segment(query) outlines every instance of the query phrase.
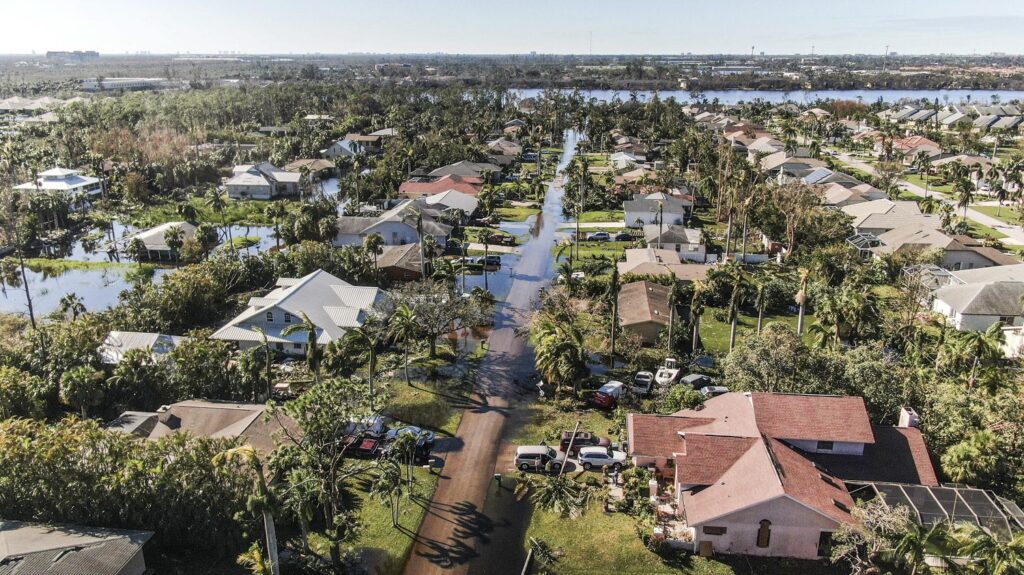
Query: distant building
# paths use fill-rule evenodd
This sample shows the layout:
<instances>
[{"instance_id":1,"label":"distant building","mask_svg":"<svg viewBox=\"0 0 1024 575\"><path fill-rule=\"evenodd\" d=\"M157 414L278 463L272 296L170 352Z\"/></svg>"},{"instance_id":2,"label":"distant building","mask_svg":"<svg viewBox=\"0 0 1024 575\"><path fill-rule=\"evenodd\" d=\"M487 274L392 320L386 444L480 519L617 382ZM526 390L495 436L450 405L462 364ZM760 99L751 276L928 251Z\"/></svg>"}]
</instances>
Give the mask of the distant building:
<instances>
[{"instance_id":1,"label":"distant building","mask_svg":"<svg viewBox=\"0 0 1024 575\"><path fill-rule=\"evenodd\" d=\"M98 59L100 54L96 51L89 50L91 51L47 51L45 57L49 60L82 61Z\"/></svg>"},{"instance_id":2,"label":"distant building","mask_svg":"<svg viewBox=\"0 0 1024 575\"><path fill-rule=\"evenodd\" d=\"M300 172L283 170L267 162L254 165L240 165L233 168L234 175L223 184L229 197L236 199L248 199L267 200L284 195L295 196L299 195L301 176Z\"/></svg>"},{"instance_id":3,"label":"distant building","mask_svg":"<svg viewBox=\"0 0 1024 575\"><path fill-rule=\"evenodd\" d=\"M14 189L30 193L41 192L63 192L71 196L82 194L89 196L96 196L101 194L101 183L99 179L93 177L81 175L81 171L65 168L55 167L39 173L37 181L24 183L14 187Z\"/></svg>"},{"instance_id":4,"label":"distant building","mask_svg":"<svg viewBox=\"0 0 1024 575\"><path fill-rule=\"evenodd\" d=\"M169 87L168 79L164 78L90 78L82 80L81 85L81 89L87 91L127 91L159 89Z\"/></svg>"},{"instance_id":5,"label":"distant building","mask_svg":"<svg viewBox=\"0 0 1024 575\"><path fill-rule=\"evenodd\" d=\"M111 331L97 350L100 357L100 361L105 364L116 364L121 362L126 354L133 350L142 350L148 353L155 359L169 355L173 350L189 339L189 337L168 335L157 333L153 333L122 331Z\"/></svg>"}]
</instances>

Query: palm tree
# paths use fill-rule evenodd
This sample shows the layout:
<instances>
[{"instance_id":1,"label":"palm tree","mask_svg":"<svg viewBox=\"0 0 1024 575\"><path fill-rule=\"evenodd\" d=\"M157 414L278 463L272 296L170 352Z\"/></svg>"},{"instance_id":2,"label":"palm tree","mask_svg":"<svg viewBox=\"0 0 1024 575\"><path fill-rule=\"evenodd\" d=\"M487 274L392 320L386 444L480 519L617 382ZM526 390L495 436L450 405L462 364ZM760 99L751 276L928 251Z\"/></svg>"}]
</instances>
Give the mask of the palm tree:
<instances>
[{"instance_id":1,"label":"palm tree","mask_svg":"<svg viewBox=\"0 0 1024 575\"><path fill-rule=\"evenodd\" d=\"M946 524L940 522L929 526L924 526L914 522L907 525L906 530L889 553L890 559L911 569L910 575L915 575L922 566L926 566L925 559L928 554L933 553L937 550L945 548L948 534Z\"/></svg>"},{"instance_id":2,"label":"palm tree","mask_svg":"<svg viewBox=\"0 0 1024 575\"><path fill-rule=\"evenodd\" d=\"M184 244L184 232L180 226L172 226L165 231L163 235L164 241L169 248L172 259L177 262L180 254L180 250Z\"/></svg>"},{"instance_id":3,"label":"palm tree","mask_svg":"<svg viewBox=\"0 0 1024 575\"><path fill-rule=\"evenodd\" d=\"M694 282L694 288L690 308L690 319L693 325L692 346L692 353L696 355L700 346L700 323L704 305L704 297L708 290L706 282L699 280Z\"/></svg>"},{"instance_id":4,"label":"palm tree","mask_svg":"<svg viewBox=\"0 0 1024 575\"><path fill-rule=\"evenodd\" d=\"M927 196L918 201L919 208L923 214L934 214L943 204L933 196Z\"/></svg>"},{"instance_id":5,"label":"palm tree","mask_svg":"<svg viewBox=\"0 0 1024 575\"><path fill-rule=\"evenodd\" d=\"M378 264L378 257L383 251L382 247L384 242L383 237L378 233L374 233L365 237L363 243L363 248L365 252L372 255L373 262L374 266L375 280L378 285L380 284L380 272Z\"/></svg>"},{"instance_id":6,"label":"palm tree","mask_svg":"<svg viewBox=\"0 0 1024 575\"><path fill-rule=\"evenodd\" d=\"M1001 181L996 181L993 186L992 192L998 202L997 213L997 218L1001 213L1001 209L1004 203L1009 197L1009 193L1008 191Z\"/></svg>"},{"instance_id":7,"label":"palm tree","mask_svg":"<svg viewBox=\"0 0 1024 575\"><path fill-rule=\"evenodd\" d=\"M558 473L538 476L528 476L523 474L517 483L516 490L517 496L521 498L528 493L531 502L537 507L543 510L556 513L565 518L577 518L583 515L589 505L592 492L591 488L574 480L569 476Z\"/></svg>"},{"instance_id":8,"label":"palm tree","mask_svg":"<svg viewBox=\"0 0 1024 575\"><path fill-rule=\"evenodd\" d=\"M57 313L60 317L65 317L70 313L73 320L77 320L80 315L84 314L86 310L83 299L73 292L69 292L60 298Z\"/></svg>"},{"instance_id":9,"label":"palm tree","mask_svg":"<svg viewBox=\"0 0 1024 575\"><path fill-rule=\"evenodd\" d=\"M769 282L767 278L763 276L758 276L756 280L753 282L755 291L755 298L754 305L758 313L757 317L756 332L757 336L761 334L764 314L767 303L767 289Z\"/></svg>"},{"instance_id":10,"label":"palm tree","mask_svg":"<svg viewBox=\"0 0 1024 575\"><path fill-rule=\"evenodd\" d=\"M268 558L264 556L263 551L258 542L254 541L251 545L248 550L239 555L236 559L236 563L240 566L247 568L254 575L273 575L273 569Z\"/></svg>"},{"instance_id":11,"label":"palm tree","mask_svg":"<svg viewBox=\"0 0 1024 575\"><path fill-rule=\"evenodd\" d=\"M987 531L979 526L972 524L962 524L954 533L954 540L956 544L956 553L961 556L971 557L976 563L972 567L976 566L981 568L981 572L990 575L1008 575L1024 572L1024 535L1019 534L1008 542L1004 543L997 540Z\"/></svg>"},{"instance_id":12,"label":"palm tree","mask_svg":"<svg viewBox=\"0 0 1024 575\"><path fill-rule=\"evenodd\" d=\"M213 189L206 201L206 205L214 211L220 217L222 226L227 235L229 244L233 252L237 255L233 241L231 229L227 222L225 213L228 203L228 197L226 193Z\"/></svg>"},{"instance_id":13,"label":"palm tree","mask_svg":"<svg viewBox=\"0 0 1024 575\"><path fill-rule=\"evenodd\" d=\"M227 450L217 454L214 458L214 464L220 466L226 463L233 463L247 465L253 472L258 495L261 501L262 513L264 521L266 542L271 571L271 575L279 575L280 571L277 548L276 531L271 505L271 496L264 472L264 466L256 449L248 445L242 445Z\"/></svg>"},{"instance_id":14,"label":"palm tree","mask_svg":"<svg viewBox=\"0 0 1024 575\"><path fill-rule=\"evenodd\" d=\"M392 526L398 528L399 506L404 490L404 485L401 474L401 469L399 463L389 458L385 458L380 462L377 475L373 482L372 492L375 497L388 505L391 511Z\"/></svg>"},{"instance_id":15,"label":"palm tree","mask_svg":"<svg viewBox=\"0 0 1024 575\"><path fill-rule=\"evenodd\" d=\"M287 209L283 203L274 201L267 205L264 210L264 214L274 222L276 247L279 251L280 248L280 223L287 214Z\"/></svg>"},{"instance_id":16,"label":"palm tree","mask_svg":"<svg viewBox=\"0 0 1024 575\"><path fill-rule=\"evenodd\" d=\"M810 271L805 268L799 268L799 289L794 299L799 307L797 327L797 335L803 335L805 313L807 300L807 294L806 292L810 275Z\"/></svg>"},{"instance_id":17,"label":"palm tree","mask_svg":"<svg viewBox=\"0 0 1024 575\"><path fill-rule=\"evenodd\" d=\"M585 336L579 327L573 323L556 322L549 318L542 318L538 323L537 329L538 339L535 352L536 369L555 387L556 393L566 384L571 383L575 394L581 379L586 375L588 355L585 344Z\"/></svg>"},{"instance_id":18,"label":"palm tree","mask_svg":"<svg viewBox=\"0 0 1024 575\"><path fill-rule=\"evenodd\" d=\"M739 266L736 266L727 272L732 288L729 304L730 336L729 351L733 350L735 343L739 312L745 293L749 283L745 273Z\"/></svg>"},{"instance_id":19,"label":"palm tree","mask_svg":"<svg viewBox=\"0 0 1024 575\"><path fill-rule=\"evenodd\" d=\"M968 207L974 202L974 187L972 183L965 178L960 178L954 186L954 191L957 197L957 207L963 210L963 216L966 220Z\"/></svg>"},{"instance_id":20,"label":"palm tree","mask_svg":"<svg viewBox=\"0 0 1024 575\"><path fill-rule=\"evenodd\" d=\"M409 360L410 344L415 338L418 327L419 319L414 309L405 302L396 308L389 320L388 330L390 337L403 343L404 367L405 377L407 385L411 385L411 381L409 371Z\"/></svg>"},{"instance_id":21,"label":"palm tree","mask_svg":"<svg viewBox=\"0 0 1024 575\"><path fill-rule=\"evenodd\" d=\"M319 384L320 378L320 359L321 351L317 343L319 328L313 323L305 312L300 312L302 322L289 325L282 330L282 336L287 337L291 336L292 334L304 332L307 336L306 349L307 362L311 372L313 373L315 382Z\"/></svg>"},{"instance_id":22,"label":"palm tree","mask_svg":"<svg viewBox=\"0 0 1024 575\"><path fill-rule=\"evenodd\" d=\"M922 151L917 154L913 160L913 164L918 170L923 177L925 184L925 198L929 198L928 194L930 185L930 173L931 158L926 152Z\"/></svg>"},{"instance_id":23,"label":"palm tree","mask_svg":"<svg viewBox=\"0 0 1024 575\"><path fill-rule=\"evenodd\" d=\"M344 337L347 343L351 345L350 349L358 349L361 345L366 349L368 354L367 369L367 376L369 392L372 396L377 356L377 347L379 343L381 323L379 319L375 316L371 316L366 319L362 325L349 329Z\"/></svg>"},{"instance_id":24,"label":"palm tree","mask_svg":"<svg viewBox=\"0 0 1024 575\"><path fill-rule=\"evenodd\" d=\"M265 366L267 385L266 394L267 400L271 399L273 387L273 353L270 346L266 331L258 326L253 326L252 330L256 332L260 335L265 354ZM256 396L256 392L254 388L254 397Z\"/></svg>"},{"instance_id":25,"label":"palm tree","mask_svg":"<svg viewBox=\"0 0 1024 575\"><path fill-rule=\"evenodd\" d=\"M179 215L188 223L195 223L198 221L199 211L191 201L183 201L178 204L176 210Z\"/></svg>"}]
</instances>

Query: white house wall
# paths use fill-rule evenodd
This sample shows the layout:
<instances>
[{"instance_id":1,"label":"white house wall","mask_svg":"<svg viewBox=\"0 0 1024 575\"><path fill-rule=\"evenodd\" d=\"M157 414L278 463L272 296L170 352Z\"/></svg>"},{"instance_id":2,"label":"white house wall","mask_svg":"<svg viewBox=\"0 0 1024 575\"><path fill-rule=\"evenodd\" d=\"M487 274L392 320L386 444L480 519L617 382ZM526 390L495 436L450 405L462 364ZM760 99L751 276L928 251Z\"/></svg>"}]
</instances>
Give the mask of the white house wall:
<instances>
[{"instance_id":1,"label":"white house wall","mask_svg":"<svg viewBox=\"0 0 1024 575\"><path fill-rule=\"evenodd\" d=\"M785 496L704 523L691 525L695 532L695 549L703 541L711 542L716 553L812 559L818 558L818 544L821 531L834 532L839 525L836 521L824 516ZM761 520L771 521L771 533L768 547L762 548L756 545ZM726 533L722 535L705 535L702 528L706 526L726 527Z\"/></svg>"}]
</instances>

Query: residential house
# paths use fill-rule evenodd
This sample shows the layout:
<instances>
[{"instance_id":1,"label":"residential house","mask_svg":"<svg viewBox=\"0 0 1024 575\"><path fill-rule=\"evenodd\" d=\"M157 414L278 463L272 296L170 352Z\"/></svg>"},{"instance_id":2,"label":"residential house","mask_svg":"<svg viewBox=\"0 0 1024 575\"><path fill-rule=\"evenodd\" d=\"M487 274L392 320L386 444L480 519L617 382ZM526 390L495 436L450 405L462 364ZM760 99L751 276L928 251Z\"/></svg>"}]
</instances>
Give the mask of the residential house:
<instances>
[{"instance_id":1,"label":"residential house","mask_svg":"<svg viewBox=\"0 0 1024 575\"><path fill-rule=\"evenodd\" d=\"M621 171L627 171L635 168L646 161L646 157L627 152L616 152L609 155L608 161L614 170Z\"/></svg>"},{"instance_id":2,"label":"residential house","mask_svg":"<svg viewBox=\"0 0 1024 575\"><path fill-rule=\"evenodd\" d=\"M173 228L182 230L182 242L195 238L197 226L188 222L179 221L177 222L168 222L134 234L125 238L121 241L123 250L137 239L141 241L145 249L144 259L151 260L175 260L178 256L177 251L167 244L167 232Z\"/></svg>"},{"instance_id":3,"label":"residential house","mask_svg":"<svg viewBox=\"0 0 1024 575\"><path fill-rule=\"evenodd\" d=\"M633 199L623 202L625 226L630 227L640 227L644 225L661 223L667 225L681 225L686 223L693 206L692 201L663 193L647 194L648 195L634 194Z\"/></svg>"},{"instance_id":4,"label":"residential house","mask_svg":"<svg viewBox=\"0 0 1024 575\"><path fill-rule=\"evenodd\" d=\"M298 196L300 192L301 173L283 170L268 162L264 162L256 165L238 165L233 168L233 176L224 182L224 187L229 197L236 199L248 199L267 200L282 196Z\"/></svg>"},{"instance_id":5,"label":"residential house","mask_svg":"<svg viewBox=\"0 0 1024 575\"><path fill-rule=\"evenodd\" d=\"M299 356L306 355L308 334L301 332L285 335L286 329L303 321L303 314L316 326L316 344L321 347L338 340L350 329L361 326L369 316L379 312L387 296L380 288L354 286L319 269L301 278L279 278L273 290L263 296L250 298L245 310L210 336L215 339L233 342L242 350L263 346L264 339L277 352Z\"/></svg>"},{"instance_id":6,"label":"residential house","mask_svg":"<svg viewBox=\"0 0 1024 575\"><path fill-rule=\"evenodd\" d=\"M932 310L946 317L949 324L961 331L975 330L984 331L997 322L1001 322L1008 327L1024 325L1024 313L1021 306L1021 296L1024 296L1024 281L999 281L988 283L978 283L962 285L949 285L933 291Z\"/></svg>"},{"instance_id":7,"label":"residential house","mask_svg":"<svg viewBox=\"0 0 1024 575\"><path fill-rule=\"evenodd\" d=\"M120 363L128 352L136 350L141 350L149 355L153 360L168 356L175 348L188 341L189 337L154 333L123 331L111 331L97 350L101 363L114 365Z\"/></svg>"},{"instance_id":8,"label":"residential house","mask_svg":"<svg viewBox=\"0 0 1024 575\"><path fill-rule=\"evenodd\" d=\"M336 167L334 163L325 159L316 158L314 159L298 159L284 166L284 170L288 172L302 173L303 171L307 171L313 179L323 180L332 177L336 171Z\"/></svg>"},{"instance_id":9,"label":"residential house","mask_svg":"<svg viewBox=\"0 0 1024 575\"><path fill-rule=\"evenodd\" d=\"M900 482L907 485L938 486L938 480L919 429L910 426L917 418L901 418L901 427L872 426L862 398L833 396L766 393L728 393L707 400L701 409L684 410L671 415L628 414L627 419L628 453L636 465L653 467L658 475L674 483L673 507L659 507L664 513L675 513L694 550L703 554L719 553L815 559L828 555L831 534L844 524L852 523L853 498L844 480Z\"/></svg>"},{"instance_id":10,"label":"residential house","mask_svg":"<svg viewBox=\"0 0 1024 575\"><path fill-rule=\"evenodd\" d=\"M503 137L487 142L486 145L488 151L500 156L511 156L513 157L521 155L523 151L522 145L512 140Z\"/></svg>"},{"instance_id":11,"label":"residential house","mask_svg":"<svg viewBox=\"0 0 1024 575\"><path fill-rule=\"evenodd\" d=\"M892 201L885 198L843 206L841 210L852 218L852 227L859 233L869 233L878 235L896 228L910 226L920 223L934 223L935 228L940 225L940 217L927 214L922 214L916 202L910 201Z\"/></svg>"},{"instance_id":12,"label":"residential house","mask_svg":"<svg viewBox=\"0 0 1024 575\"><path fill-rule=\"evenodd\" d=\"M478 163L466 161L460 161L455 163L440 167L430 172L429 175L434 178L440 178L450 175L459 176L465 178L478 178L485 181L489 181L501 175L501 167L490 163Z\"/></svg>"},{"instance_id":13,"label":"residential house","mask_svg":"<svg viewBox=\"0 0 1024 575\"><path fill-rule=\"evenodd\" d=\"M440 210L444 212L452 210L457 210L463 215L463 219L467 219L475 213L478 207L478 203L477 197L454 190L449 190L424 197L420 201L436 210Z\"/></svg>"},{"instance_id":14,"label":"residential house","mask_svg":"<svg viewBox=\"0 0 1024 575\"><path fill-rule=\"evenodd\" d=\"M823 204L838 208L880 200L886 199L886 193L868 184L861 184L851 187L838 183L816 184L816 189L820 190Z\"/></svg>"},{"instance_id":15,"label":"residential house","mask_svg":"<svg viewBox=\"0 0 1024 575\"><path fill-rule=\"evenodd\" d=\"M881 245L870 249L877 257L887 253L916 252L935 250L941 251L942 255L939 265L945 269L954 270L968 269L1017 264L1019 260L968 236L957 235L951 236L938 229L935 220L898 226L884 233L876 234Z\"/></svg>"},{"instance_id":16,"label":"residential house","mask_svg":"<svg viewBox=\"0 0 1024 575\"><path fill-rule=\"evenodd\" d=\"M420 245L416 243L404 244L406 245L388 246L383 246L381 254L377 256L376 264L381 273L392 281L414 281L422 278L423 269Z\"/></svg>"},{"instance_id":17,"label":"residential house","mask_svg":"<svg viewBox=\"0 0 1024 575\"><path fill-rule=\"evenodd\" d=\"M371 234L378 234L382 237L384 245L401 245L420 242L419 228L424 234L433 236L438 246L444 248L453 228L446 223L442 223L443 209L436 209L422 200L402 200L399 204L377 216L339 216L336 221L337 233L332 243L336 247L344 245L362 245L364 239Z\"/></svg>"},{"instance_id":18,"label":"residential house","mask_svg":"<svg viewBox=\"0 0 1024 575\"><path fill-rule=\"evenodd\" d=\"M201 437L236 439L266 454L272 452L277 444L279 432L285 429L291 432L298 432L297 424L279 412L265 419L266 405L202 400L187 400L162 407L156 412L127 411L107 425L107 430L131 434L154 441L177 433L186 433Z\"/></svg>"},{"instance_id":19,"label":"residential house","mask_svg":"<svg viewBox=\"0 0 1024 575\"><path fill-rule=\"evenodd\" d=\"M352 158L356 156L368 153L367 149L361 142L352 140L345 137L332 142L328 147L320 151L321 156L330 160L335 160L339 158Z\"/></svg>"},{"instance_id":20,"label":"residential house","mask_svg":"<svg viewBox=\"0 0 1024 575\"><path fill-rule=\"evenodd\" d=\"M12 188L29 194L38 193L52 193L57 192L65 194L70 198L81 195L89 198L97 196L102 193L101 181L97 178L82 175L79 170L55 167L38 173L35 181L20 184Z\"/></svg>"},{"instance_id":21,"label":"residential house","mask_svg":"<svg viewBox=\"0 0 1024 575\"><path fill-rule=\"evenodd\" d=\"M671 318L669 301L671 288L667 286L647 281L638 281L625 284L619 289L617 306L619 323L623 331L633 333L639 336L642 342L649 345L657 343L661 331L667 327Z\"/></svg>"},{"instance_id":22,"label":"residential house","mask_svg":"<svg viewBox=\"0 0 1024 575\"><path fill-rule=\"evenodd\" d=\"M783 150L772 154L761 159L761 169L770 177L777 178L781 184L795 179L799 179L819 168L828 167L824 161L809 157L801 157L793 156Z\"/></svg>"},{"instance_id":23,"label":"residential house","mask_svg":"<svg viewBox=\"0 0 1024 575\"><path fill-rule=\"evenodd\" d=\"M712 266L708 265L691 263L682 263L679 253L673 250L659 249L652 247L645 248L631 248L624 251L625 261L616 263L620 276L628 274L647 276L669 276L674 275L678 281L691 281L704 280Z\"/></svg>"},{"instance_id":24,"label":"residential house","mask_svg":"<svg viewBox=\"0 0 1024 575\"><path fill-rule=\"evenodd\" d=\"M481 190L484 182L481 177L466 177L455 175L446 175L439 178L421 178L411 179L399 185L399 195L406 198L413 199L429 196L452 190L471 196L477 196Z\"/></svg>"},{"instance_id":25,"label":"residential house","mask_svg":"<svg viewBox=\"0 0 1024 575\"><path fill-rule=\"evenodd\" d=\"M153 532L66 525L42 524L8 520L0 520L0 573L7 575L63 575L77 574L100 575L142 575L148 572L144 555L144 545L152 538Z\"/></svg>"},{"instance_id":26,"label":"residential house","mask_svg":"<svg viewBox=\"0 0 1024 575\"><path fill-rule=\"evenodd\" d=\"M702 230L690 228L680 225L668 225L648 224L643 226L643 232L647 245L658 249L673 250L677 252L681 260L685 260L704 263L707 259L706 247L703 241Z\"/></svg>"}]
</instances>

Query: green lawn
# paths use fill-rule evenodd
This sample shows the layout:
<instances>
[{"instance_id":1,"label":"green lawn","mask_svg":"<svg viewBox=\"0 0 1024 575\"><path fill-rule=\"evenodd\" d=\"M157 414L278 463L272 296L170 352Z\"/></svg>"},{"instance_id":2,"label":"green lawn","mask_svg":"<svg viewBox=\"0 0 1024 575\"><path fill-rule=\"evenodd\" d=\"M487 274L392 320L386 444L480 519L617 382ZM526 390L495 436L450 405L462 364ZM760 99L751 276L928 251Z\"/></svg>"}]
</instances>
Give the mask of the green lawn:
<instances>
[{"instance_id":1,"label":"green lawn","mask_svg":"<svg viewBox=\"0 0 1024 575\"><path fill-rule=\"evenodd\" d=\"M581 430L594 432L602 436L614 435L616 424L608 414L596 410L574 411L569 412L558 410L550 403L533 402L521 406L516 417L523 417L512 428L508 441L515 444L535 444L545 439L549 444L557 441L561 431L573 429L577 421L581 422Z\"/></svg>"},{"instance_id":2,"label":"green lawn","mask_svg":"<svg viewBox=\"0 0 1024 575\"><path fill-rule=\"evenodd\" d=\"M224 244L225 248L245 249L259 243L261 239L257 236L240 236L238 237L233 237L231 242Z\"/></svg>"},{"instance_id":3,"label":"green lawn","mask_svg":"<svg viewBox=\"0 0 1024 575\"><path fill-rule=\"evenodd\" d=\"M384 411L385 414L400 421L432 430L443 435L454 436L462 417L463 411L458 404L463 396L459 391L451 389L442 383L427 383L414 377L412 386L406 385L403 378L403 371L400 367L395 373L395 378L390 387L391 396Z\"/></svg>"},{"instance_id":4,"label":"green lawn","mask_svg":"<svg viewBox=\"0 0 1024 575\"><path fill-rule=\"evenodd\" d=\"M499 207L494 211L502 221L515 222L520 222L525 221L530 217L536 215L541 211L537 208L520 206Z\"/></svg>"},{"instance_id":5,"label":"green lawn","mask_svg":"<svg viewBox=\"0 0 1024 575\"><path fill-rule=\"evenodd\" d=\"M548 512L534 510L526 539L527 547L531 537L541 540L553 549L559 558L552 567L552 572L558 574L616 573L620 575L650 575L654 574L679 575L706 575L759 574L814 575L837 574L842 571L817 562L721 556L716 560L702 558L688 553L666 551L663 556L646 548L634 530L635 520L625 513L602 513L599 501L595 501L583 517L570 520Z\"/></svg>"},{"instance_id":6,"label":"green lawn","mask_svg":"<svg viewBox=\"0 0 1024 575\"><path fill-rule=\"evenodd\" d=\"M1007 237L1006 234L993 228L984 225L968 218L967 223L969 227L969 233L972 237L983 238L988 237L994 239L999 239Z\"/></svg>"},{"instance_id":7,"label":"green lawn","mask_svg":"<svg viewBox=\"0 0 1024 575\"><path fill-rule=\"evenodd\" d=\"M585 155L589 165L592 167L603 167L608 165L609 155L605 153L588 153Z\"/></svg>"},{"instance_id":8,"label":"green lawn","mask_svg":"<svg viewBox=\"0 0 1024 575\"><path fill-rule=\"evenodd\" d=\"M579 220L580 223L617 222L622 222L624 217L624 212L621 210L597 210L584 212L580 215Z\"/></svg>"},{"instance_id":9,"label":"green lawn","mask_svg":"<svg viewBox=\"0 0 1024 575\"><path fill-rule=\"evenodd\" d=\"M272 225L273 221L264 214L265 208L273 202L256 200L238 200L228 199L224 217L229 224L248 225ZM177 203L163 203L155 205L151 205L131 214L126 220L134 226L146 228L173 221L181 221L182 217L177 213ZM193 198L188 201L197 208L199 215L198 222L207 222L218 225L222 223L221 216L205 205L205 198ZM293 200L273 200L285 204L286 208L291 211L297 208L300 202Z\"/></svg>"},{"instance_id":10,"label":"green lawn","mask_svg":"<svg viewBox=\"0 0 1024 575\"><path fill-rule=\"evenodd\" d=\"M1021 225L1021 220L1019 214L1013 207L1007 206L997 207L999 206L991 206L973 205L969 208L981 213L1000 220L1011 225Z\"/></svg>"},{"instance_id":11,"label":"green lawn","mask_svg":"<svg viewBox=\"0 0 1024 575\"><path fill-rule=\"evenodd\" d=\"M944 193L952 193L953 186L949 184L935 185L942 180L940 180L936 177L929 177L929 191L936 191ZM925 188L925 182L923 177L919 174L908 174L903 176L904 180L923 189Z\"/></svg>"},{"instance_id":12,"label":"green lawn","mask_svg":"<svg viewBox=\"0 0 1024 575\"><path fill-rule=\"evenodd\" d=\"M865 182L870 182L874 176L850 164L844 162L838 158L835 158L836 164L838 164L837 168L841 171L858 179Z\"/></svg>"},{"instance_id":13,"label":"green lawn","mask_svg":"<svg viewBox=\"0 0 1024 575\"><path fill-rule=\"evenodd\" d=\"M609 257L618 260L627 248L633 246L634 242L618 242L614 241L604 242L589 242L585 241L579 244L579 258ZM570 248L565 248L562 252L562 257L568 257ZM553 253L557 254L561 247L557 245L552 248ZM574 256L576 252L576 245L571 246Z\"/></svg>"},{"instance_id":14,"label":"green lawn","mask_svg":"<svg viewBox=\"0 0 1024 575\"><path fill-rule=\"evenodd\" d=\"M705 310L701 317L700 332L703 345L707 351L720 354L727 354L729 350L729 341L730 323L726 321L719 321L713 317L716 308L705 308ZM740 313L737 329L737 344L746 337L756 333L757 315L752 316ZM766 314L763 320L763 326L773 322L780 322L785 324L795 331L798 319L796 315L772 315ZM814 322L813 314L806 314L805 319L804 340L809 344L813 341L808 329Z\"/></svg>"},{"instance_id":15,"label":"green lawn","mask_svg":"<svg viewBox=\"0 0 1024 575\"><path fill-rule=\"evenodd\" d=\"M506 235L510 236L515 234L496 228L468 226L464 228L465 238L472 243L479 243L479 237L482 232L487 231L494 235Z\"/></svg>"}]
</instances>

